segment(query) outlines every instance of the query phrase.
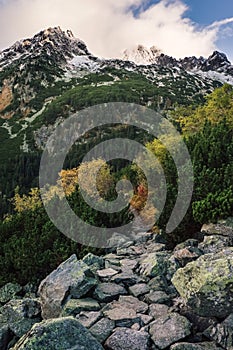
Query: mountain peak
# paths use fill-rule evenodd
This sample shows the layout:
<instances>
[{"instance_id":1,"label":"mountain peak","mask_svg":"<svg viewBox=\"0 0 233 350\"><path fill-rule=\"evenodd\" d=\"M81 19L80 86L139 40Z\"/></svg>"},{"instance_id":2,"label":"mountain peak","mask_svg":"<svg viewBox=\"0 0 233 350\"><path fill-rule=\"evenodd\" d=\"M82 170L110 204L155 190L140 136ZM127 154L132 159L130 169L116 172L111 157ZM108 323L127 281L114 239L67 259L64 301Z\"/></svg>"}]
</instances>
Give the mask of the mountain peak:
<instances>
[{"instance_id":1,"label":"mountain peak","mask_svg":"<svg viewBox=\"0 0 233 350\"><path fill-rule=\"evenodd\" d=\"M132 61L138 65L145 65L152 64L156 62L156 58L161 54L161 51L155 46L150 47L152 48L148 48L140 44L135 47L131 49L128 49L123 52L123 60L126 61Z\"/></svg>"},{"instance_id":2,"label":"mountain peak","mask_svg":"<svg viewBox=\"0 0 233 350\"><path fill-rule=\"evenodd\" d=\"M28 57L31 59L33 59L42 55L48 57L53 57L58 62L65 62L70 59L74 56L81 55L91 55L87 48L86 44L82 40L75 38L71 30L64 31L59 27L51 27L41 31L35 35L31 38L23 39L18 41L9 48L5 50L0 53L0 69L7 66L13 62L19 61L20 57L24 59Z\"/></svg>"}]
</instances>

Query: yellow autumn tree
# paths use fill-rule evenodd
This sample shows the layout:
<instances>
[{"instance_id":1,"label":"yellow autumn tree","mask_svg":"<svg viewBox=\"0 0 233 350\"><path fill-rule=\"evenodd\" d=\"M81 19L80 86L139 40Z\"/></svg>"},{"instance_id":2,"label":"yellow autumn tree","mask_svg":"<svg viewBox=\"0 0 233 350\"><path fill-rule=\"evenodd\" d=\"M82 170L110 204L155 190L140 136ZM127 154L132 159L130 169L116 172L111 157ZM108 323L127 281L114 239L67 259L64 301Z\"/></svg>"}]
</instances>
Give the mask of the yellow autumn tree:
<instances>
[{"instance_id":1,"label":"yellow autumn tree","mask_svg":"<svg viewBox=\"0 0 233 350\"><path fill-rule=\"evenodd\" d=\"M79 166L78 171L78 182L81 183L82 188L86 193L89 196L94 198L98 196L95 189L97 189L101 197L105 197L107 195L114 185L114 179L111 173L109 165L102 159L98 158L100 159L95 159L89 162L84 162Z\"/></svg>"},{"instance_id":2,"label":"yellow autumn tree","mask_svg":"<svg viewBox=\"0 0 233 350\"><path fill-rule=\"evenodd\" d=\"M20 195L19 192L19 188L17 187L15 191L15 194L12 200L14 207L15 211L19 213L24 211L27 210L34 210L43 205L42 204L42 203L40 195L40 190L37 188L32 188L29 193L28 195Z\"/></svg>"}]
</instances>

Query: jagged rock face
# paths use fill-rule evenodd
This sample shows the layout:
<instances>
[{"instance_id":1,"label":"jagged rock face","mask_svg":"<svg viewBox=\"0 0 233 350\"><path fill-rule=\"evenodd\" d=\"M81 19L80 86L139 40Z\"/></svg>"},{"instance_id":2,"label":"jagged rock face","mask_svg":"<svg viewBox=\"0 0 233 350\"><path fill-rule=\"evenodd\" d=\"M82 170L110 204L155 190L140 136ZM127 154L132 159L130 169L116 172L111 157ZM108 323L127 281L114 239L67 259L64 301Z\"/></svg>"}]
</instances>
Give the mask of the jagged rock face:
<instances>
[{"instance_id":1,"label":"jagged rock face","mask_svg":"<svg viewBox=\"0 0 233 350\"><path fill-rule=\"evenodd\" d=\"M76 57L86 57L86 60L91 61L88 57L92 57L84 42L74 37L71 31L64 31L59 27L49 28L38 33L32 38L19 41L9 48L0 53L0 93L2 91L0 98L0 112L3 118L9 118L18 113L25 117L30 114L32 109L30 103L40 91L49 87L53 87L56 80L64 78L66 69L71 69L72 65L69 65L69 61ZM13 102L12 113L4 113L4 109ZM7 90L3 84L8 81Z\"/></svg>"},{"instance_id":2,"label":"jagged rock face","mask_svg":"<svg viewBox=\"0 0 233 350\"><path fill-rule=\"evenodd\" d=\"M225 54L215 51L206 59L203 57L198 58L194 56L188 57L181 59L177 59L167 55L163 53L155 47L149 49L139 44L138 47L132 50L124 50L123 61L131 61L138 65L152 65L154 64L162 67L171 68L177 67L189 71L200 71L204 72L213 71L217 72L224 73L231 75L233 74L233 68L230 62Z\"/></svg>"},{"instance_id":3,"label":"jagged rock face","mask_svg":"<svg viewBox=\"0 0 233 350\"><path fill-rule=\"evenodd\" d=\"M9 66L12 62L16 62L20 57L25 60L27 58L33 59L37 58L42 55L50 57L58 62L64 62L73 55L91 55L87 48L84 42L74 37L71 31L63 32L59 26L54 28L49 28L40 32L30 39L25 39L17 42L11 47L7 49L0 53L0 69Z\"/></svg>"}]
</instances>

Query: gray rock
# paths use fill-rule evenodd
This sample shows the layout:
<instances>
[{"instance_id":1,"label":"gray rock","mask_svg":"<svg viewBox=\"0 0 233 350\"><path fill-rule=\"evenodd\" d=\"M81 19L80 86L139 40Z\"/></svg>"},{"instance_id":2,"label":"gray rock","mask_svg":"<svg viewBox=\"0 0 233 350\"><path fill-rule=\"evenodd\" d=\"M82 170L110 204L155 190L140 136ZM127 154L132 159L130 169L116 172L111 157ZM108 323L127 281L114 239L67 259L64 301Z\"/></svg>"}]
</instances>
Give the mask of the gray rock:
<instances>
[{"instance_id":1,"label":"gray rock","mask_svg":"<svg viewBox=\"0 0 233 350\"><path fill-rule=\"evenodd\" d=\"M190 328L191 330L191 323L184 317L176 313L172 313L161 317L156 320L151 324L150 328L150 332L152 339L156 346L160 349L164 349L178 341L183 339L191 333Z\"/></svg>"},{"instance_id":2,"label":"gray rock","mask_svg":"<svg viewBox=\"0 0 233 350\"><path fill-rule=\"evenodd\" d=\"M20 337L24 334L31 328L34 323L40 322L40 304L36 300L28 299L18 299L10 301L1 308L0 321L0 325L3 326L8 325L9 329L18 337Z\"/></svg>"},{"instance_id":3,"label":"gray rock","mask_svg":"<svg viewBox=\"0 0 233 350\"><path fill-rule=\"evenodd\" d=\"M110 261L106 260L105 263L105 267L106 269L110 268L119 272L123 271L122 270L119 264L119 266L113 264L112 265Z\"/></svg>"},{"instance_id":4,"label":"gray rock","mask_svg":"<svg viewBox=\"0 0 233 350\"><path fill-rule=\"evenodd\" d=\"M167 271L167 263L170 256L168 253L164 252L160 252L156 253L152 253L148 254L146 258L143 259L140 263L140 270L139 268L140 273L148 277L152 278L157 276L166 275Z\"/></svg>"},{"instance_id":5,"label":"gray rock","mask_svg":"<svg viewBox=\"0 0 233 350\"><path fill-rule=\"evenodd\" d=\"M189 239L177 245L176 246L173 251L175 252L181 250L185 248L197 248L199 243L200 242L196 239Z\"/></svg>"},{"instance_id":6,"label":"gray rock","mask_svg":"<svg viewBox=\"0 0 233 350\"><path fill-rule=\"evenodd\" d=\"M192 343L183 343L185 342L181 343L175 344L170 347L170 350L220 350L220 347L216 346L216 344L212 342L207 342L191 344Z\"/></svg>"},{"instance_id":7,"label":"gray rock","mask_svg":"<svg viewBox=\"0 0 233 350\"><path fill-rule=\"evenodd\" d=\"M128 248L131 244L132 246L133 242L130 236L131 235L127 236L119 233L113 233L112 237L108 240L107 245L108 248L111 252L111 250L115 250L115 248L119 247L123 247Z\"/></svg>"},{"instance_id":8,"label":"gray rock","mask_svg":"<svg viewBox=\"0 0 233 350\"><path fill-rule=\"evenodd\" d=\"M166 304L170 306L171 304L171 300L170 298L165 292L161 291L153 291L145 296L146 303L147 302L151 304L153 303L162 304Z\"/></svg>"},{"instance_id":9,"label":"gray rock","mask_svg":"<svg viewBox=\"0 0 233 350\"><path fill-rule=\"evenodd\" d=\"M166 245L163 243L157 243L154 242L150 243L147 247L147 252L150 253L161 252L166 250Z\"/></svg>"},{"instance_id":10,"label":"gray rock","mask_svg":"<svg viewBox=\"0 0 233 350\"><path fill-rule=\"evenodd\" d=\"M130 287L129 288L129 292L135 297L143 296L144 295L148 293L149 293L150 289L147 284L143 283L138 283L140 284L136 284Z\"/></svg>"},{"instance_id":11,"label":"gray rock","mask_svg":"<svg viewBox=\"0 0 233 350\"><path fill-rule=\"evenodd\" d=\"M100 257L95 255L91 253L88 253L82 260L84 263L90 267L92 271L96 271L104 268L104 261L103 257Z\"/></svg>"},{"instance_id":12,"label":"gray rock","mask_svg":"<svg viewBox=\"0 0 233 350\"><path fill-rule=\"evenodd\" d=\"M12 299L14 299L16 295L22 291L22 287L18 284L11 283L7 283L7 284L0 288L0 303L2 303L2 304L6 303Z\"/></svg>"},{"instance_id":13,"label":"gray rock","mask_svg":"<svg viewBox=\"0 0 233 350\"><path fill-rule=\"evenodd\" d=\"M110 304L106 305L104 309L103 310L104 315L113 320L116 322L116 326L123 327L130 327L134 324L137 323L141 324L143 322L142 321L139 314L144 313L146 313L148 309L148 305L144 302L140 301L136 298L129 296L120 296L119 301L115 301Z\"/></svg>"},{"instance_id":14,"label":"gray rock","mask_svg":"<svg viewBox=\"0 0 233 350\"><path fill-rule=\"evenodd\" d=\"M42 315L44 319L57 317L61 314L62 308L68 297L79 298L83 296L98 283L92 272L87 264L82 261L78 261L76 255L72 255L69 259L64 262L55 270L42 281L39 287L39 293L42 305Z\"/></svg>"},{"instance_id":15,"label":"gray rock","mask_svg":"<svg viewBox=\"0 0 233 350\"><path fill-rule=\"evenodd\" d=\"M169 288L166 280L164 276L158 276L151 279L148 284L149 288L153 290L154 291L167 291Z\"/></svg>"},{"instance_id":16,"label":"gray rock","mask_svg":"<svg viewBox=\"0 0 233 350\"><path fill-rule=\"evenodd\" d=\"M233 304L233 292L232 288L233 278L233 248L228 248L217 254L205 254L195 261L188 264L183 268L178 270L173 277L172 282L181 296L185 301L198 315L206 317L218 317L222 318L227 316L232 312Z\"/></svg>"},{"instance_id":17,"label":"gray rock","mask_svg":"<svg viewBox=\"0 0 233 350\"><path fill-rule=\"evenodd\" d=\"M233 230L232 225L226 222L223 221L216 224L211 223L207 224L204 224L201 229L201 232L204 232L205 234L212 235L217 235L230 237L233 236Z\"/></svg>"},{"instance_id":18,"label":"gray rock","mask_svg":"<svg viewBox=\"0 0 233 350\"><path fill-rule=\"evenodd\" d=\"M106 255L102 258L106 261L107 260L113 262L115 262L116 265L120 266L120 261L122 258L122 257L118 255L113 253L110 253Z\"/></svg>"},{"instance_id":19,"label":"gray rock","mask_svg":"<svg viewBox=\"0 0 233 350\"><path fill-rule=\"evenodd\" d=\"M149 337L148 333L134 330L125 328L117 328L113 334L108 338L105 344L106 348L110 350L148 350L150 349L149 344Z\"/></svg>"},{"instance_id":20,"label":"gray rock","mask_svg":"<svg viewBox=\"0 0 233 350\"><path fill-rule=\"evenodd\" d=\"M100 320L101 316L101 312L97 311L98 312L93 311L91 312L80 312L76 317L76 318L84 327L89 328L95 323Z\"/></svg>"},{"instance_id":21,"label":"gray rock","mask_svg":"<svg viewBox=\"0 0 233 350\"><path fill-rule=\"evenodd\" d=\"M118 298L120 294L121 295L125 295L128 293L127 292L124 287L121 286L114 283L100 283L96 288L94 294L94 296L98 301L108 303L106 302L110 302Z\"/></svg>"},{"instance_id":22,"label":"gray rock","mask_svg":"<svg viewBox=\"0 0 233 350\"><path fill-rule=\"evenodd\" d=\"M148 310L148 306L145 302L141 301L134 297L130 296L120 296L119 301L113 303L113 305L117 305L122 308L126 308L135 310L138 313L146 313Z\"/></svg>"},{"instance_id":23,"label":"gray rock","mask_svg":"<svg viewBox=\"0 0 233 350\"><path fill-rule=\"evenodd\" d=\"M115 322L107 318L102 318L102 319L93 325L90 329L91 334L101 343L103 343L111 334L115 327Z\"/></svg>"},{"instance_id":24,"label":"gray rock","mask_svg":"<svg viewBox=\"0 0 233 350\"><path fill-rule=\"evenodd\" d=\"M224 249L225 248L233 245L233 238L228 236L213 235L209 236L205 236L203 242L199 244L198 248L202 250L204 254L213 253L217 253Z\"/></svg>"},{"instance_id":25,"label":"gray rock","mask_svg":"<svg viewBox=\"0 0 233 350\"><path fill-rule=\"evenodd\" d=\"M217 319L212 317L202 317L193 312L193 310L192 309L185 306L183 306L180 310L180 314L185 317L192 323L193 331L195 333L202 333L208 328L211 326L212 326L216 325L217 321Z\"/></svg>"},{"instance_id":26,"label":"gray rock","mask_svg":"<svg viewBox=\"0 0 233 350\"><path fill-rule=\"evenodd\" d=\"M199 258L202 254L201 250L200 250L197 248L182 248L184 249L176 250L173 255L176 260L178 260L179 265L182 267L183 267L188 263L192 261L194 261Z\"/></svg>"},{"instance_id":27,"label":"gray rock","mask_svg":"<svg viewBox=\"0 0 233 350\"><path fill-rule=\"evenodd\" d=\"M118 271L114 269L110 268L107 269L97 270L97 276L101 279L108 280L113 276L119 273L118 272Z\"/></svg>"},{"instance_id":28,"label":"gray rock","mask_svg":"<svg viewBox=\"0 0 233 350\"><path fill-rule=\"evenodd\" d=\"M127 272L125 271L116 275L111 278L111 281L118 284L123 283L124 285L128 287L137 284L135 283L139 283L144 282L144 279L138 276L132 272Z\"/></svg>"},{"instance_id":29,"label":"gray rock","mask_svg":"<svg viewBox=\"0 0 233 350\"><path fill-rule=\"evenodd\" d=\"M123 271L126 271L133 270L137 267L138 263L136 260L126 259L124 259L120 261L121 267Z\"/></svg>"},{"instance_id":30,"label":"gray rock","mask_svg":"<svg viewBox=\"0 0 233 350\"><path fill-rule=\"evenodd\" d=\"M204 335L208 337L209 339L214 340L214 341L225 349L229 350L233 349L233 314L231 314L221 323L218 324L210 327L204 332Z\"/></svg>"},{"instance_id":31,"label":"gray rock","mask_svg":"<svg viewBox=\"0 0 233 350\"><path fill-rule=\"evenodd\" d=\"M152 320L153 322L153 318L152 316L138 313L138 315L141 319L143 326L148 325Z\"/></svg>"},{"instance_id":32,"label":"gray rock","mask_svg":"<svg viewBox=\"0 0 233 350\"><path fill-rule=\"evenodd\" d=\"M135 246L131 246L126 248L122 247L121 248L117 248L117 254L126 257L134 257L132 258L138 257L145 253L146 251L144 246L142 245L137 245Z\"/></svg>"},{"instance_id":33,"label":"gray rock","mask_svg":"<svg viewBox=\"0 0 233 350\"><path fill-rule=\"evenodd\" d=\"M61 317L72 316L74 316L78 314L79 312L84 311L97 311L101 308L100 307L99 303L95 300L90 298L85 298L87 299L70 299L65 305L61 313Z\"/></svg>"},{"instance_id":34,"label":"gray rock","mask_svg":"<svg viewBox=\"0 0 233 350\"><path fill-rule=\"evenodd\" d=\"M140 323L141 321L140 317L137 314L134 309L126 309L122 307L122 308L117 305L116 306L112 305L113 306L108 306L108 308L103 310L103 314L111 320L114 321L117 327L130 327L134 324L136 323Z\"/></svg>"},{"instance_id":35,"label":"gray rock","mask_svg":"<svg viewBox=\"0 0 233 350\"><path fill-rule=\"evenodd\" d=\"M47 320L33 326L31 330L19 340L12 350L72 350L103 350L103 348L99 342L90 334L91 333L75 319L70 317L66 318L54 319Z\"/></svg>"},{"instance_id":36,"label":"gray rock","mask_svg":"<svg viewBox=\"0 0 233 350\"><path fill-rule=\"evenodd\" d=\"M153 317L155 319L159 318L163 316L164 316L169 313L169 307L167 305L161 304L151 304L149 307L149 315Z\"/></svg>"}]
</instances>

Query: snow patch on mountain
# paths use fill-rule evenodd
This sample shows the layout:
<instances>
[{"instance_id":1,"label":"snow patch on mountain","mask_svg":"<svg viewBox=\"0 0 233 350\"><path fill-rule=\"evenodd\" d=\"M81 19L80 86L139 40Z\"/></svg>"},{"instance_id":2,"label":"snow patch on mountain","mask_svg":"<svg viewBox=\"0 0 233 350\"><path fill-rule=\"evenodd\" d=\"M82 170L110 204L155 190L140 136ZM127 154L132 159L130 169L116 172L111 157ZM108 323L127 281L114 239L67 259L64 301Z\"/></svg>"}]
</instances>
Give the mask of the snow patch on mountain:
<instances>
[{"instance_id":1,"label":"snow patch on mountain","mask_svg":"<svg viewBox=\"0 0 233 350\"><path fill-rule=\"evenodd\" d=\"M79 55L75 55L72 59L67 62L71 69L77 68L80 69L88 70L91 72L95 72L99 70L100 66L99 60L95 61L94 62L93 58L91 59L89 55L85 55L81 56Z\"/></svg>"}]
</instances>

